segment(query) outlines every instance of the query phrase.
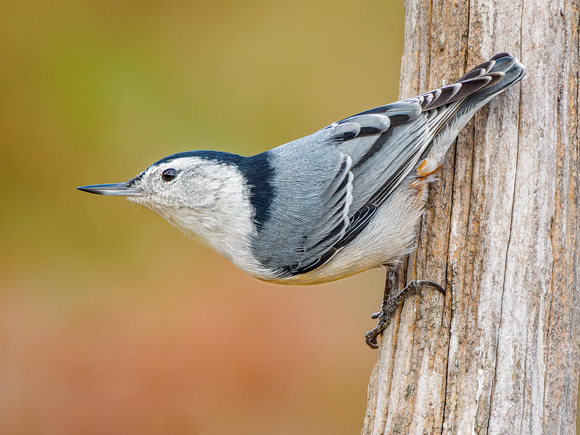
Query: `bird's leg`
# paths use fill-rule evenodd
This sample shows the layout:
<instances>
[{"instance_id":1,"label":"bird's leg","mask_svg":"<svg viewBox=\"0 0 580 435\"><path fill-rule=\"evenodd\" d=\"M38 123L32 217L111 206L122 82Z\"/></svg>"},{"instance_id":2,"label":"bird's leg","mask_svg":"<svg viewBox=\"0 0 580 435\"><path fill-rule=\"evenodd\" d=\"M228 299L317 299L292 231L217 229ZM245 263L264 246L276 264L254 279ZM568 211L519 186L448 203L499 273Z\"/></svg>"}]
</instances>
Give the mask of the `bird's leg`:
<instances>
[{"instance_id":1,"label":"bird's leg","mask_svg":"<svg viewBox=\"0 0 580 435\"><path fill-rule=\"evenodd\" d=\"M377 325L365 334L365 340L368 346L374 349L378 348L377 338L390 323L393 316L397 308L405 299L408 295L415 294L421 290L423 286L429 286L441 292L445 295L445 289L437 283L426 280L414 280L410 282L401 290L391 297L391 294L395 288L397 279L396 274L396 268L391 268L388 272L385 287L384 295L380 311L371 315L371 318L378 319Z\"/></svg>"},{"instance_id":2,"label":"bird's leg","mask_svg":"<svg viewBox=\"0 0 580 435\"><path fill-rule=\"evenodd\" d=\"M390 316L384 316L390 303L391 295L398 286L397 271L399 267L388 267L383 298L381 305L381 310L371 315L371 319L379 319L377 325L372 330L365 332L365 340L368 346L374 349L378 348L377 338L390 323Z\"/></svg>"}]
</instances>

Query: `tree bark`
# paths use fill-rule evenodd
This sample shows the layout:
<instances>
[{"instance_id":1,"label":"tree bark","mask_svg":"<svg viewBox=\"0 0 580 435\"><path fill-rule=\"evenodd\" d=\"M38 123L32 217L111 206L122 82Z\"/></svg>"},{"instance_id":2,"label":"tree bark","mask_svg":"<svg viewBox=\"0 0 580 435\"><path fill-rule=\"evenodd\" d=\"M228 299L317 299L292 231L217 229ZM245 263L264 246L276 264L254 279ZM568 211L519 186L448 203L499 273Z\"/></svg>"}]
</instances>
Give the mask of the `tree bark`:
<instances>
[{"instance_id":1,"label":"tree bark","mask_svg":"<svg viewBox=\"0 0 580 435\"><path fill-rule=\"evenodd\" d=\"M578 116L579 16L577 0L469 0L405 0L405 43L401 73L400 97L408 97L453 81L468 69L504 50L518 58L528 69L528 77L484 107L461 133L455 146L449 151L438 182L432 185L430 199L421 227L417 252L408 263L405 277L437 281L448 290L445 298L432 289L408 298L383 335L369 386L363 434L418 433L575 434L579 360L580 294L579 277L579 120Z\"/></svg>"}]
</instances>

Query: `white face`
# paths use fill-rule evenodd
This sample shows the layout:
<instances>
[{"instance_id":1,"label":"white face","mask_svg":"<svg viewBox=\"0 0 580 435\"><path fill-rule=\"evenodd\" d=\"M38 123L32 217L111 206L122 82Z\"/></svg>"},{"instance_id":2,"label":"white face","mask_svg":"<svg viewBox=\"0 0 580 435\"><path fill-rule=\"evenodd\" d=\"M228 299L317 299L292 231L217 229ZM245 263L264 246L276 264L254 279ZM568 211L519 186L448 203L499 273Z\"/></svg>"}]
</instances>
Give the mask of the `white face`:
<instances>
[{"instance_id":1,"label":"white face","mask_svg":"<svg viewBox=\"0 0 580 435\"><path fill-rule=\"evenodd\" d=\"M157 211L161 209L168 210L189 209L193 211L199 211L214 206L220 195L225 179L221 173L224 165L204 160L198 157L184 157L153 165L136 178L134 188L139 189L140 195L130 196L129 199L142 204Z\"/></svg>"},{"instance_id":2,"label":"white face","mask_svg":"<svg viewBox=\"0 0 580 435\"><path fill-rule=\"evenodd\" d=\"M137 177L132 187L139 192L136 196L128 196L129 200L139 203L153 210L179 228L190 237L198 238L223 253L223 248L215 245L221 236L229 235L233 232L246 235L251 231L251 210L247 199L248 193L242 176L236 168L228 164L196 157L182 157L158 164L154 164Z\"/></svg>"}]
</instances>

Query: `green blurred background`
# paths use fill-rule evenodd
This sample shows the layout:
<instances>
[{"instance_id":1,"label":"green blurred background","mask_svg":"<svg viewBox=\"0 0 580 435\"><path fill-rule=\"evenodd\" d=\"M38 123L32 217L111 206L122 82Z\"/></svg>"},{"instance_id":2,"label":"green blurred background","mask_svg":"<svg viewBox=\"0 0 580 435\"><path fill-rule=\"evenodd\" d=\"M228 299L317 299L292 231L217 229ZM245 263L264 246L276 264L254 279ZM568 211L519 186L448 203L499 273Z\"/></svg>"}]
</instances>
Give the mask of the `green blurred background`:
<instances>
[{"instance_id":1,"label":"green blurred background","mask_svg":"<svg viewBox=\"0 0 580 435\"><path fill-rule=\"evenodd\" d=\"M2 3L0 17L0 130L2 171L0 197L0 434L351 434L360 432L366 404L366 385L377 354L365 346L362 334L374 324L368 316L380 306L384 274L377 270L333 284L311 287L287 287L265 284L248 277L213 252L189 239L156 215L122 199L92 196L75 190L77 185L125 181L164 155L192 149L216 149L250 155L303 136L346 116L396 100L403 39L403 11L401 1L221 1L53 0L46 2L24 0Z\"/></svg>"}]
</instances>

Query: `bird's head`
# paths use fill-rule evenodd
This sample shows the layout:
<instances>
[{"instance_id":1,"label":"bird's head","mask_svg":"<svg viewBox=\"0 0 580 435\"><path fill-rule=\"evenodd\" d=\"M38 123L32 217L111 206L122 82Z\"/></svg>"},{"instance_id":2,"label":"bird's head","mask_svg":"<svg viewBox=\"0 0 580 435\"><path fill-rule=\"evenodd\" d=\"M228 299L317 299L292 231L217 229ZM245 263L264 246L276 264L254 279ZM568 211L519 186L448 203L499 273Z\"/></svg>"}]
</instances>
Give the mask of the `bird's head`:
<instances>
[{"instance_id":1,"label":"bird's head","mask_svg":"<svg viewBox=\"0 0 580 435\"><path fill-rule=\"evenodd\" d=\"M207 233L224 231L223 227L232 226L238 221L251 213L247 200L247 186L235 162L243 157L228 154L202 151L195 151L171 155L151 165L137 176L124 183L105 184L84 186L77 188L90 193L108 196L123 196L156 212L189 235L205 239Z\"/></svg>"}]
</instances>

